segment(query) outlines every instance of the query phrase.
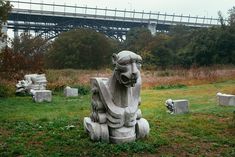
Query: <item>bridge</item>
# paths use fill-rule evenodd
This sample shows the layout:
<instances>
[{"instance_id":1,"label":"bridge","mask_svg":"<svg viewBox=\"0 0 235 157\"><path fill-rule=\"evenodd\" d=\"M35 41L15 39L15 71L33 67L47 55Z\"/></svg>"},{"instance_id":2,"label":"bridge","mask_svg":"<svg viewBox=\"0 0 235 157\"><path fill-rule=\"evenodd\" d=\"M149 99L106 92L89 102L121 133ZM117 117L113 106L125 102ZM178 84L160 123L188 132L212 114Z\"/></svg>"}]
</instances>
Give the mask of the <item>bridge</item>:
<instances>
[{"instance_id":1,"label":"bridge","mask_svg":"<svg viewBox=\"0 0 235 157\"><path fill-rule=\"evenodd\" d=\"M64 32L74 28L90 28L94 29L99 32L105 33L107 36L119 39L120 40L124 40L125 36L130 29L134 27L144 27L148 28L151 32L153 34L160 31L168 31L171 26L178 25L184 25L192 28L196 28L216 26L220 25L218 19L205 17L179 15L173 14L145 12L143 11L110 9L106 8L102 8L82 6L60 5L57 4L28 2L18 1L11 1L11 4L14 6L10 14L7 25L8 29L12 29L17 36L19 30L26 31L34 32L36 36L40 36L45 38L49 40L54 38L62 32Z\"/></svg>"}]
</instances>

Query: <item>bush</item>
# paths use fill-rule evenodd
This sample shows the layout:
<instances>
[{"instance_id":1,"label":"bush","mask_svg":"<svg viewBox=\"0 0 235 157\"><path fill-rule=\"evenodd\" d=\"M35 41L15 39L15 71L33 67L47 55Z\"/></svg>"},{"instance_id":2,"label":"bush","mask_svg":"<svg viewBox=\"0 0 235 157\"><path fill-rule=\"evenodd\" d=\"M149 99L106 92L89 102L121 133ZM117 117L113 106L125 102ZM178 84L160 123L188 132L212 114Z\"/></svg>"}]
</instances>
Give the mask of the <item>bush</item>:
<instances>
[{"instance_id":1,"label":"bush","mask_svg":"<svg viewBox=\"0 0 235 157\"><path fill-rule=\"evenodd\" d=\"M54 82L52 83L48 83L47 85L47 89L54 91L53 92L53 93L56 92L63 92L63 91L66 86L66 85L67 84L58 82Z\"/></svg>"},{"instance_id":2,"label":"bush","mask_svg":"<svg viewBox=\"0 0 235 157\"><path fill-rule=\"evenodd\" d=\"M101 68L106 67L111 63L110 59L113 52L116 52L116 46L115 42L104 35L93 30L81 28L82 29L77 29L62 33L56 38L48 52L46 53L45 60L47 67L57 69L71 68L74 69L97 69Z\"/></svg>"},{"instance_id":3,"label":"bush","mask_svg":"<svg viewBox=\"0 0 235 157\"><path fill-rule=\"evenodd\" d=\"M2 73L2 77L3 77L10 80L15 80L20 79L27 73L39 73L44 72L44 65L43 60L45 51L46 51L50 44L45 41L44 39L37 37L32 37L31 35L27 34L21 34L21 36L13 39L12 43L11 41L12 48L5 48L0 55L0 72Z\"/></svg>"},{"instance_id":4,"label":"bush","mask_svg":"<svg viewBox=\"0 0 235 157\"><path fill-rule=\"evenodd\" d=\"M73 88L77 88L78 90L78 94L82 95L86 95L90 93L90 86L86 85L75 85L71 87Z\"/></svg>"},{"instance_id":5,"label":"bush","mask_svg":"<svg viewBox=\"0 0 235 157\"><path fill-rule=\"evenodd\" d=\"M233 118L232 123L233 121L233 128L235 128L235 111L233 111Z\"/></svg>"},{"instance_id":6,"label":"bush","mask_svg":"<svg viewBox=\"0 0 235 157\"><path fill-rule=\"evenodd\" d=\"M0 98L4 98L8 97L13 96L15 92L13 88L9 86L4 84L0 84Z\"/></svg>"},{"instance_id":7,"label":"bush","mask_svg":"<svg viewBox=\"0 0 235 157\"><path fill-rule=\"evenodd\" d=\"M60 83L51 83L49 84L48 85L48 89L52 90L54 94L57 93L57 94L59 93L63 93L64 90L66 86L66 84ZM86 95L90 93L90 86L86 85L68 85L72 88L77 88L78 90L78 94L81 95Z\"/></svg>"}]
</instances>

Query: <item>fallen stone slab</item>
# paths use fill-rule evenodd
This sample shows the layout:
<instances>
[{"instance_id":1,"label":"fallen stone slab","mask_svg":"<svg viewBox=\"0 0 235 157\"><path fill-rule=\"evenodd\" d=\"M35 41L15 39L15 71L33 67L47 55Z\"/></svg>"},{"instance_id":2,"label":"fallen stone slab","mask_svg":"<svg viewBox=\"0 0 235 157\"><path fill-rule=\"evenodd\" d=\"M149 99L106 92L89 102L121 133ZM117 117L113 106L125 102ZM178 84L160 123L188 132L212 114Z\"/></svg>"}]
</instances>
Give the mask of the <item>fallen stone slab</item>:
<instances>
[{"instance_id":1,"label":"fallen stone slab","mask_svg":"<svg viewBox=\"0 0 235 157\"><path fill-rule=\"evenodd\" d=\"M172 101L174 102L174 112L175 114L188 113L189 112L189 108L188 105L189 107L188 103L189 104L188 100L176 100Z\"/></svg>"},{"instance_id":2,"label":"fallen stone slab","mask_svg":"<svg viewBox=\"0 0 235 157\"><path fill-rule=\"evenodd\" d=\"M235 106L235 95L227 94L217 93L217 96L218 104L224 106Z\"/></svg>"},{"instance_id":3,"label":"fallen stone slab","mask_svg":"<svg viewBox=\"0 0 235 157\"><path fill-rule=\"evenodd\" d=\"M171 114L179 114L188 113L189 111L189 104L188 100L185 99L177 100L168 99L165 104L168 110Z\"/></svg>"},{"instance_id":4,"label":"fallen stone slab","mask_svg":"<svg viewBox=\"0 0 235 157\"><path fill-rule=\"evenodd\" d=\"M51 102L52 100L52 92L49 90L32 90L31 92L33 95L33 101L38 102L36 103L45 102Z\"/></svg>"},{"instance_id":5,"label":"fallen stone slab","mask_svg":"<svg viewBox=\"0 0 235 157\"><path fill-rule=\"evenodd\" d=\"M72 88L67 86L64 90L64 95L67 97L77 97L78 95L78 89L76 88Z\"/></svg>"}]
</instances>

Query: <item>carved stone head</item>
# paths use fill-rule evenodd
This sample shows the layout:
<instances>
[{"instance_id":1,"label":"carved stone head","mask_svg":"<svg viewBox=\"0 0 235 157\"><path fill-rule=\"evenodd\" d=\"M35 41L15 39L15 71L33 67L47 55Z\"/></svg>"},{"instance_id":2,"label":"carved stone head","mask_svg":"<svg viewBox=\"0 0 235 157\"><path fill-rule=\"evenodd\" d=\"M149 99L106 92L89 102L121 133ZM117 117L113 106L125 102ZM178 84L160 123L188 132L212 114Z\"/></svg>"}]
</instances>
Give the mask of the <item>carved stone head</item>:
<instances>
[{"instance_id":1,"label":"carved stone head","mask_svg":"<svg viewBox=\"0 0 235 157\"><path fill-rule=\"evenodd\" d=\"M142 59L141 56L138 55L130 51L122 51L117 54L113 54L112 59L113 63L115 66L115 72L114 72L116 79L120 82L118 83L122 84L127 87L134 87L140 77L140 72Z\"/></svg>"}]
</instances>

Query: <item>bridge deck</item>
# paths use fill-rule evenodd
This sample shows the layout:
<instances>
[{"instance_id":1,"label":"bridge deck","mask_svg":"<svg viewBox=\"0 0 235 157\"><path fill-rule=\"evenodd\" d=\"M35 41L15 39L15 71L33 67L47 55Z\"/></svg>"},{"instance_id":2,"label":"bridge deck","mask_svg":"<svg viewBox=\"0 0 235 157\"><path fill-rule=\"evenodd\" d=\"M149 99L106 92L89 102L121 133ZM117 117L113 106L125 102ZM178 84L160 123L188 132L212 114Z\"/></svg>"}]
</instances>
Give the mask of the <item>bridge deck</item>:
<instances>
[{"instance_id":1,"label":"bridge deck","mask_svg":"<svg viewBox=\"0 0 235 157\"><path fill-rule=\"evenodd\" d=\"M217 19L204 17L192 16L177 15L173 14L172 15L159 13L143 12L123 10L86 7L63 5L52 4L44 3L37 3L17 1L11 1L14 7L10 15L8 23L8 27L11 29L17 30L21 29L26 30L31 30L44 32L57 31L57 33L68 30L75 27L89 27L105 33L109 33L110 36L114 35L120 31L120 35L125 34L130 28L143 26L147 28L150 23L156 25L156 30L169 30L170 26L177 25L184 25L190 27L202 27L219 26L219 20Z\"/></svg>"}]
</instances>

